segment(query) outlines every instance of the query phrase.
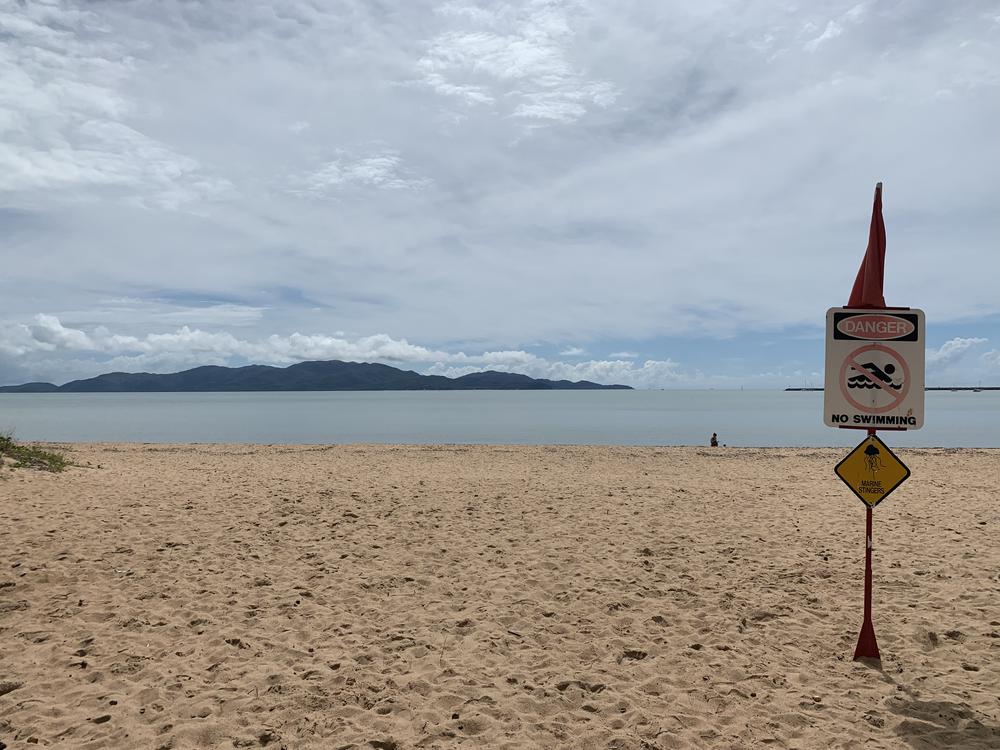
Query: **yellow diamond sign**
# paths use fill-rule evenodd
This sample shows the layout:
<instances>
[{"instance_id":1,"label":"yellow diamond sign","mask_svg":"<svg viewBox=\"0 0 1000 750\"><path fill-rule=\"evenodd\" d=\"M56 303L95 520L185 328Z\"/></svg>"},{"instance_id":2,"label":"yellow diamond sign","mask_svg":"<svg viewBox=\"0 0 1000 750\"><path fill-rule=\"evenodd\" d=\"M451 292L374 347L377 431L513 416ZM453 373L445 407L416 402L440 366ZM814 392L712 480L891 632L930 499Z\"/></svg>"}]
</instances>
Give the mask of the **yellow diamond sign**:
<instances>
[{"instance_id":1,"label":"yellow diamond sign","mask_svg":"<svg viewBox=\"0 0 1000 750\"><path fill-rule=\"evenodd\" d=\"M869 436L835 467L835 472L867 506L874 507L907 479L910 475L910 471L877 436Z\"/></svg>"}]
</instances>

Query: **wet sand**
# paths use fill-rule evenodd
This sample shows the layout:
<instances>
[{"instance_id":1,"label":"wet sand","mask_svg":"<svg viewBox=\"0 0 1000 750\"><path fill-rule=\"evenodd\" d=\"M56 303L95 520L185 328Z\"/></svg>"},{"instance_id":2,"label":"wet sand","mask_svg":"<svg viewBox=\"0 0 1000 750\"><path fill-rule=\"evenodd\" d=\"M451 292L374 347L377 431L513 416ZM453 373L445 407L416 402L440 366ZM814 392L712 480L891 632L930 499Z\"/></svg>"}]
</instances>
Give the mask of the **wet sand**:
<instances>
[{"instance_id":1,"label":"wet sand","mask_svg":"<svg viewBox=\"0 0 1000 750\"><path fill-rule=\"evenodd\" d=\"M883 658L881 666L851 661L861 619L865 508L832 473L841 450L575 447L126 445L64 445L76 466L59 475L2 468L0 483L0 743L12 748L476 748L1000 748L1000 450L898 450L914 475L875 511L875 623Z\"/></svg>"}]
</instances>

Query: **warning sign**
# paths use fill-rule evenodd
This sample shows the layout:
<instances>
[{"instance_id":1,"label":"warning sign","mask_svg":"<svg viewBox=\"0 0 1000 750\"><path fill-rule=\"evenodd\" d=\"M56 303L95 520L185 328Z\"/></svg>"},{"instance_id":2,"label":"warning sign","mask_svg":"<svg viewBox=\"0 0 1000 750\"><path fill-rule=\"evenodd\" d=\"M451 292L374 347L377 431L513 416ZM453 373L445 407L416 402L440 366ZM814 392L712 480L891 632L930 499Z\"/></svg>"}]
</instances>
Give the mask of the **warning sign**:
<instances>
[{"instance_id":1,"label":"warning sign","mask_svg":"<svg viewBox=\"0 0 1000 750\"><path fill-rule=\"evenodd\" d=\"M922 428L924 405L924 313L918 309L884 310L832 308L827 313L826 366L824 406L824 423L832 427L904 430Z\"/></svg>"},{"instance_id":2,"label":"warning sign","mask_svg":"<svg viewBox=\"0 0 1000 750\"><path fill-rule=\"evenodd\" d=\"M910 471L877 436L869 436L835 467L836 475L848 485L857 497L870 507L874 507L907 479L910 475Z\"/></svg>"}]
</instances>

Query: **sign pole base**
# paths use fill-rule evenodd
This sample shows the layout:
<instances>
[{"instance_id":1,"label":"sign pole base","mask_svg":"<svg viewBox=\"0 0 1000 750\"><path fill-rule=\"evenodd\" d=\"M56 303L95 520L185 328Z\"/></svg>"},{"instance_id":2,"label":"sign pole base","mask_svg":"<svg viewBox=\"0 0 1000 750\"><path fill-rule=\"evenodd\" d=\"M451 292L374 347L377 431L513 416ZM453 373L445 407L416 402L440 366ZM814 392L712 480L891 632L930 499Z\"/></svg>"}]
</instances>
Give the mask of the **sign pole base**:
<instances>
[{"instance_id":1,"label":"sign pole base","mask_svg":"<svg viewBox=\"0 0 1000 750\"><path fill-rule=\"evenodd\" d=\"M865 582L864 619L853 659L857 661L863 659L872 659L881 660L873 624L872 615L872 525L873 514L872 508L868 507L866 511L866 559Z\"/></svg>"},{"instance_id":2,"label":"sign pole base","mask_svg":"<svg viewBox=\"0 0 1000 750\"><path fill-rule=\"evenodd\" d=\"M863 624L853 658L854 662L864 659L869 659L880 660L880 654L873 625L870 620L866 620Z\"/></svg>"}]
</instances>

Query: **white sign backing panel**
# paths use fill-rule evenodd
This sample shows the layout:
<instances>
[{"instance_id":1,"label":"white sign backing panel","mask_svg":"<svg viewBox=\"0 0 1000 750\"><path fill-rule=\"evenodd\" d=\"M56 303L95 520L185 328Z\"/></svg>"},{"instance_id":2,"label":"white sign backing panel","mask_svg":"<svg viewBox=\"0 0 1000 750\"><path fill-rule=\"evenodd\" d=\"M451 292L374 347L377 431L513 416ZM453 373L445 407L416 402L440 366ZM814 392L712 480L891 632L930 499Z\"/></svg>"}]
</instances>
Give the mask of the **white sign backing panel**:
<instances>
[{"instance_id":1,"label":"white sign backing panel","mask_svg":"<svg viewBox=\"0 0 1000 750\"><path fill-rule=\"evenodd\" d=\"M925 321L924 312L918 309L868 309L835 307L827 311L824 399L824 424L834 427L912 430L923 426L924 410Z\"/></svg>"}]
</instances>

